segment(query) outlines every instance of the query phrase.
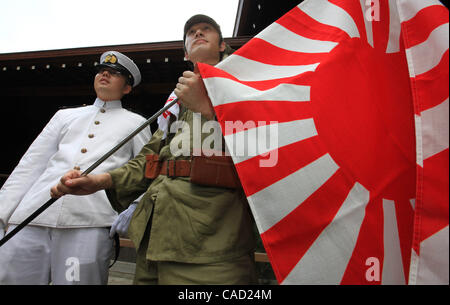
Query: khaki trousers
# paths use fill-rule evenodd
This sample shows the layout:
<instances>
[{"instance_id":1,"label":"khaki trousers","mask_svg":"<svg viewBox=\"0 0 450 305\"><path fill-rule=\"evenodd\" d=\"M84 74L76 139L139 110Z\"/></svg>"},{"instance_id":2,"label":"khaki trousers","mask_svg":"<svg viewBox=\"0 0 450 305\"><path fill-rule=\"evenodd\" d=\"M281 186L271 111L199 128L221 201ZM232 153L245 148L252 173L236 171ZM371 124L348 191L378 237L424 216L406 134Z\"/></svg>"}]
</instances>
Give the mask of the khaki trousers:
<instances>
[{"instance_id":1,"label":"khaki trousers","mask_svg":"<svg viewBox=\"0 0 450 305\"><path fill-rule=\"evenodd\" d=\"M146 254L148 246L148 232L146 232L137 253L134 283L136 285L205 285L209 284L214 285L238 285L257 284L257 278L254 257L253 253L228 261L206 264L200 264L158 261L151 261L146 259Z\"/></svg>"}]
</instances>

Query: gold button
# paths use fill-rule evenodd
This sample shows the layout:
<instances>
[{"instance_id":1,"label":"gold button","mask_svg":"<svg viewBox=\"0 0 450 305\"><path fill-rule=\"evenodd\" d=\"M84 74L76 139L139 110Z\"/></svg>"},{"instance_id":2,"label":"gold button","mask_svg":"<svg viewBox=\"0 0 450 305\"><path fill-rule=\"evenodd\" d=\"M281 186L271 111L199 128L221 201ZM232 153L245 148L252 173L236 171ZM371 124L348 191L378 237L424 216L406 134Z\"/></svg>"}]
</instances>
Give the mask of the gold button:
<instances>
[{"instance_id":1,"label":"gold button","mask_svg":"<svg viewBox=\"0 0 450 305\"><path fill-rule=\"evenodd\" d=\"M80 167L79 166L75 166L74 169L76 170L80 170Z\"/></svg>"},{"instance_id":2,"label":"gold button","mask_svg":"<svg viewBox=\"0 0 450 305\"><path fill-rule=\"evenodd\" d=\"M97 125L99 125L101 123L98 121L93 122Z\"/></svg>"},{"instance_id":3,"label":"gold button","mask_svg":"<svg viewBox=\"0 0 450 305\"><path fill-rule=\"evenodd\" d=\"M94 136L94 134L89 134L88 136L89 138L93 138Z\"/></svg>"},{"instance_id":4,"label":"gold button","mask_svg":"<svg viewBox=\"0 0 450 305\"><path fill-rule=\"evenodd\" d=\"M87 149L86 148L82 148L81 151L81 153L86 153L87 151Z\"/></svg>"},{"instance_id":5,"label":"gold button","mask_svg":"<svg viewBox=\"0 0 450 305\"><path fill-rule=\"evenodd\" d=\"M101 107L100 112L105 113L106 111L103 107L102 109Z\"/></svg>"}]
</instances>

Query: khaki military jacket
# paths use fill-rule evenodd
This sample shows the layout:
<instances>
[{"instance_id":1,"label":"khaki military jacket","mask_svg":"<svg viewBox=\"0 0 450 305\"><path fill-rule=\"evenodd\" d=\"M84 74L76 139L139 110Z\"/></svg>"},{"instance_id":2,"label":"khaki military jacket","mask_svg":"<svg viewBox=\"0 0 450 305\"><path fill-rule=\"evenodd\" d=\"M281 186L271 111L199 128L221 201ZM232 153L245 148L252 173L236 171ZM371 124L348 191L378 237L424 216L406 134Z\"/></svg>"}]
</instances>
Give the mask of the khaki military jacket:
<instances>
[{"instance_id":1,"label":"khaki military jacket","mask_svg":"<svg viewBox=\"0 0 450 305\"><path fill-rule=\"evenodd\" d=\"M204 186L191 183L188 177L171 178L160 174L156 179L151 180L144 177L146 159L145 154L159 153L161 160L173 160L190 159L185 155L174 156L174 145L182 143L190 143L189 149L192 153L194 144L193 131L196 124L203 128L208 123L205 118L186 109L181 109L179 121L185 122L185 126L163 140L163 133L160 129L155 133L148 144L144 146L139 155L122 167L110 172L114 187L106 192L114 209L119 212L127 208L139 195L144 194L138 205L131 221L128 234L137 249L141 243L146 229L150 231L150 239L147 251L147 259L157 261L171 261L191 263L212 263L235 258L254 251L255 245L253 230L253 221L244 192L240 189L230 189ZM212 133L202 133L201 141L204 142Z\"/></svg>"}]
</instances>

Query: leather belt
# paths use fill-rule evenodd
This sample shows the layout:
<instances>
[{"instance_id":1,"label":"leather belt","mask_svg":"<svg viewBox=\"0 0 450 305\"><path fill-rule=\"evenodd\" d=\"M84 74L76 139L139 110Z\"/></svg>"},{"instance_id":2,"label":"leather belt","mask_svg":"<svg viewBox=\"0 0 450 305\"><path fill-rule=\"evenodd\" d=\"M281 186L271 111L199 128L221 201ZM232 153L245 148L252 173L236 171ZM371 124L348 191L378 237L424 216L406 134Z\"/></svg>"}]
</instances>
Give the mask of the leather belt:
<instances>
[{"instance_id":1,"label":"leather belt","mask_svg":"<svg viewBox=\"0 0 450 305\"><path fill-rule=\"evenodd\" d=\"M195 184L218 187L231 188L240 188L241 184L233 163L231 157L227 156L213 156L209 157L203 156L192 156L190 160L167 160L160 162L158 154L146 155L146 161L145 178L154 179L160 175L165 175L171 178L180 177L190 177L190 181Z\"/></svg>"},{"instance_id":2,"label":"leather belt","mask_svg":"<svg viewBox=\"0 0 450 305\"><path fill-rule=\"evenodd\" d=\"M166 160L161 163L161 167L160 174L165 175L169 177L189 177L191 172L191 161L189 160Z\"/></svg>"}]
</instances>

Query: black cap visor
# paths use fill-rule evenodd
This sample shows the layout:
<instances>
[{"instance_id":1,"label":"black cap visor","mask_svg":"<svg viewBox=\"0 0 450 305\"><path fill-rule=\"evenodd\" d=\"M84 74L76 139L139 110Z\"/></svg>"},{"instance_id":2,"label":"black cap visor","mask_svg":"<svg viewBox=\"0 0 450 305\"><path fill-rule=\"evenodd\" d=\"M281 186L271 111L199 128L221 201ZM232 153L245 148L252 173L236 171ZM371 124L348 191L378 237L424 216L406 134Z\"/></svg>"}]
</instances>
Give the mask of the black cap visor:
<instances>
[{"instance_id":1,"label":"black cap visor","mask_svg":"<svg viewBox=\"0 0 450 305\"><path fill-rule=\"evenodd\" d=\"M108 63L101 63L96 66L96 71L98 72L102 67L106 67L111 68L115 70L120 72L123 76L124 75L127 80L127 83L133 86L134 82L134 79L131 73L123 66L117 63L116 64Z\"/></svg>"}]
</instances>

